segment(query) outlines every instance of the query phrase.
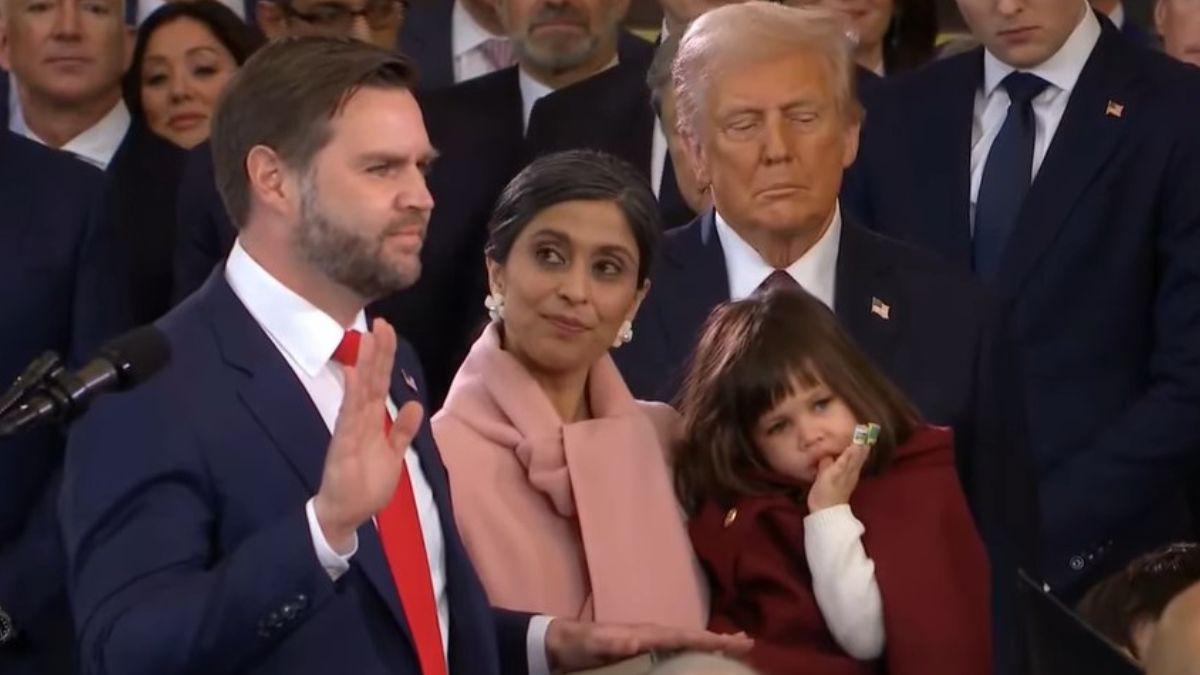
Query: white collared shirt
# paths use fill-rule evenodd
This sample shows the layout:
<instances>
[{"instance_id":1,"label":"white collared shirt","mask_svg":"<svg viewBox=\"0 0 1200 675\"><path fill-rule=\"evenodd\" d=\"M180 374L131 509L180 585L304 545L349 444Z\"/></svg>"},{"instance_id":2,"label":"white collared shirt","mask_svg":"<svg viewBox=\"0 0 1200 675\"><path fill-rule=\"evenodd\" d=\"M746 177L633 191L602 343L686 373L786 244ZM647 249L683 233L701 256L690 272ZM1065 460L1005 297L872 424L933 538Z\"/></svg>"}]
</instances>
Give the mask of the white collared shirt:
<instances>
[{"instance_id":1,"label":"white collared shirt","mask_svg":"<svg viewBox=\"0 0 1200 675\"><path fill-rule=\"evenodd\" d=\"M1036 178L1065 112L1069 99L1090 56L1101 35L1101 25L1086 1L1080 0L1082 16L1078 25L1058 52L1038 66L1024 71L1038 76L1051 84L1032 101L1036 130L1031 181ZM972 133L970 202L972 227L974 222L974 213L986 159L1006 119L1011 100L1000 82L1016 69L985 51L983 88L976 93Z\"/></svg>"},{"instance_id":2,"label":"white collared shirt","mask_svg":"<svg viewBox=\"0 0 1200 675\"><path fill-rule=\"evenodd\" d=\"M282 354L309 395L331 435L344 395L344 377L342 367L331 359L346 330L335 320L279 281L253 259L238 240L226 261L225 276L235 294ZM438 509L416 452L410 446L405 455L406 470L411 481L426 549L444 651L448 644L449 612L443 538ZM352 550L348 555L341 556L329 546L317 521L311 498L305 508L318 559L334 581L348 570L351 558L357 551L357 535ZM350 328L367 331L366 315L360 311ZM387 404L389 415L396 416L395 404L389 399Z\"/></svg>"},{"instance_id":3,"label":"white collared shirt","mask_svg":"<svg viewBox=\"0 0 1200 675\"><path fill-rule=\"evenodd\" d=\"M455 1L452 9L451 42L455 83L461 82L488 74L496 70L483 52L482 45L497 36L489 32L478 23L460 1Z\"/></svg>"},{"instance_id":4,"label":"white collared shirt","mask_svg":"<svg viewBox=\"0 0 1200 675\"><path fill-rule=\"evenodd\" d=\"M1118 29L1123 29L1126 19L1126 13L1123 6L1123 3L1118 2L1115 6L1112 12L1107 15L1110 20Z\"/></svg>"},{"instance_id":5,"label":"white collared shirt","mask_svg":"<svg viewBox=\"0 0 1200 675\"><path fill-rule=\"evenodd\" d=\"M821 237L810 249L786 268L787 273L804 289L832 309L835 298L836 267L842 226L842 219L838 203L830 223ZM717 213L715 219L717 236L722 247L727 271L731 300L740 300L752 295L775 269Z\"/></svg>"},{"instance_id":6,"label":"white collared shirt","mask_svg":"<svg viewBox=\"0 0 1200 675\"><path fill-rule=\"evenodd\" d=\"M528 131L532 110L538 100L554 91L552 88L535 79L522 68L518 68L518 76L523 109L523 118L524 130Z\"/></svg>"},{"instance_id":7,"label":"white collared shirt","mask_svg":"<svg viewBox=\"0 0 1200 675\"><path fill-rule=\"evenodd\" d=\"M136 19L138 26L153 12L167 3L163 0L125 0L128 2L137 2L137 15ZM240 0L217 0L231 10L241 19L245 22L245 4Z\"/></svg>"},{"instance_id":8,"label":"white collared shirt","mask_svg":"<svg viewBox=\"0 0 1200 675\"><path fill-rule=\"evenodd\" d=\"M117 104L98 122L75 137L59 148L103 170L107 168L129 129L131 122L131 116L123 100L118 100ZM45 145L50 145L27 127L19 101L11 110L9 130ZM10 81L15 92L16 84L15 78Z\"/></svg>"},{"instance_id":9,"label":"white collared shirt","mask_svg":"<svg viewBox=\"0 0 1200 675\"><path fill-rule=\"evenodd\" d=\"M668 152L667 139L662 127L662 120L656 116L653 130L650 167L651 187L657 200L661 198L661 187L664 177L666 160Z\"/></svg>"},{"instance_id":10,"label":"white collared shirt","mask_svg":"<svg viewBox=\"0 0 1200 675\"><path fill-rule=\"evenodd\" d=\"M232 290L283 356L305 389L331 434L344 396L344 379L342 367L331 359L346 330L338 322L276 279L246 252L238 239L226 260L225 276ZM405 454L406 471L411 482L426 550L432 586L435 597L443 651L448 661L449 628L450 624L444 542L437 506L415 450L410 445ZM316 519L312 498L304 506L317 558L333 580L347 572L358 545L356 534L351 552L343 556L330 547ZM531 675L549 675L545 649L545 634L550 622L548 617L534 616L530 622L526 642L528 664ZM350 328L367 331L366 315L360 311ZM395 416L396 408L390 397L386 403L389 414Z\"/></svg>"}]
</instances>

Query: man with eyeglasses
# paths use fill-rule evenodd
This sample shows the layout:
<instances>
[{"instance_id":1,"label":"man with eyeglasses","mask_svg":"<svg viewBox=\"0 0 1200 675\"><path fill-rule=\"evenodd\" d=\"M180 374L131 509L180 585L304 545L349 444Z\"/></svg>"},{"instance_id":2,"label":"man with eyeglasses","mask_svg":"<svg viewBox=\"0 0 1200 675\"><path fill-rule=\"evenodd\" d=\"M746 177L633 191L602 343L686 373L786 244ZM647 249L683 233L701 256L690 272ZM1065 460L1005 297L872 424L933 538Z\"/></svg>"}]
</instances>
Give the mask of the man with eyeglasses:
<instances>
[{"instance_id":1,"label":"man with eyeglasses","mask_svg":"<svg viewBox=\"0 0 1200 675\"><path fill-rule=\"evenodd\" d=\"M351 37L387 49L394 47L409 6L409 0L261 0L257 7L257 22L269 39L290 35L344 36Z\"/></svg>"}]
</instances>

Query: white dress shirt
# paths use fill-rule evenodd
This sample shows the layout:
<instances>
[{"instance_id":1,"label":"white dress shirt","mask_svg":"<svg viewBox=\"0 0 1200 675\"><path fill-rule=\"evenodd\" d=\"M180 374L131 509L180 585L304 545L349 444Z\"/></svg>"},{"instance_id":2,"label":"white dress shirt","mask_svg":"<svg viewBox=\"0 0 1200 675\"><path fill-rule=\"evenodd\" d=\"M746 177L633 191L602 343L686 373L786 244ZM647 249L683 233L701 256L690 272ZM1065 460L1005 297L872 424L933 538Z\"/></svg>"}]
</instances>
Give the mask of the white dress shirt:
<instances>
[{"instance_id":1,"label":"white dress shirt","mask_svg":"<svg viewBox=\"0 0 1200 675\"><path fill-rule=\"evenodd\" d=\"M482 50L482 45L492 38L499 37L489 32L476 21L462 3L456 0L452 10L451 43L455 82L458 83L494 72L494 68Z\"/></svg>"},{"instance_id":2,"label":"white dress shirt","mask_svg":"<svg viewBox=\"0 0 1200 675\"><path fill-rule=\"evenodd\" d=\"M806 252L786 268L787 273L803 288L827 306L833 309L837 259L839 250L842 221L839 204L835 208L833 218L822 237ZM715 217L717 234L724 254L731 300L740 300L752 295L775 269L752 246L739 236L718 212Z\"/></svg>"},{"instance_id":3,"label":"white dress shirt","mask_svg":"<svg viewBox=\"0 0 1200 675\"><path fill-rule=\"evenodd\" d=\"M163 0L127 0L127 2L138 2L136 22L139 26L153 12L167 3ZM245 4L240 0L217 0L231 10L241 19L245 22Z\"/></svg>"},{"instance_id":4,"label":"white dress shirt","mask_svg":"<svg viewBox=\"0 0 1200 675\"><path fill-rule=\"evenodd\" d=\"M123 100L118 100L117 104L98 122L66 143L61 149L103 170L107 168L130 127L131 116ZM9 129L13 132L45 145L49 145L26 126L23 110L17 101L17 105L11 107ZM14 92L16 83L14 78L10 83Z\"/></svg>"},{"instance_id":5,"label":"white dress shirt","mask_svg":"<svg viewBox=\"0 0 1200 675\"><path fill-rule=\"evenodd\" d=\"M279 281L253 259L237 240L226 262L225 276L235 294L282 354L309 396L331 434L344 396L344 371L331 357L344 336L344 328L335 320ZM444 657L448 648L450 619L446 582L445 549L438 508L416 452L410 445L405 454L406 472L412 486L425 546L436 605ZM311 497L305 505L310 532L318 559L334 581L347 572L358 547L357 534L350 552L343 555L333 550L320 529ZM539 617L530 627L528 640L530 673L547 673L543 636L550 620ZM365 314L360 311L351 328L364 332L368 329ZM396 408L390 397L386 403L389 414L395 416ZM534 670L540 659L541 670Z\"/></svg>"},{"instance_id":6,"label":"white dress shirt","mask_svg":"<svg viewBox=\"0 0 1200 675\"><path fill-rule=\"evenodd\" d=\"M1100 23L1086 2L1080 2L1082 15L1078 25L1058 52L1038 66L1023 71L1039 76L1050 84L1043 92L1033 99L1032 106L1035 118L1035 141L1031 180L1036 178L1065 112L1070 96L1101 34ZM976 204L986 160L1007 116L1011 101L1001 82L1016 69L985 51L983 88L976 93L972 133L970 202L972 228Z\"/></svg>"},{"instance_id":7,"label":"white dress shirt","mask_svg":"<svg viewBox=\"0 0 1200 675\"><path fill-rule=\"evenodd\" d=\"M651 178L651 186L656 199L661 198L661 187L664 177L666 160L668 153L667 139L662 127L662 120L656 117L653 131L650 166Z\"/></svg>"},{"instance_id":8,"label":"white dress shirt","mask_svg":"<svg viewBox=\"0 0 1200 675\"><path fill-rule=\"evenodd\" d=\"M554 91L552 88L535 79L522 68L518 68L519 83L523 109L523 119L524 129L527 133L533 108L538 100Z\"/></svg>"},{"instance_id":9,"label":"white dress shirt","mask_svg":"<svg viewBox=\"0 0 1200 675\"><path fill-rule=\"evenodd\" d=\"M1111 22L1119 29L1123 29L1126 19L1126 13L1122 3L1118 2L1112 11L1112 12L1107 15Z\"/></svg>"}]
</instances>

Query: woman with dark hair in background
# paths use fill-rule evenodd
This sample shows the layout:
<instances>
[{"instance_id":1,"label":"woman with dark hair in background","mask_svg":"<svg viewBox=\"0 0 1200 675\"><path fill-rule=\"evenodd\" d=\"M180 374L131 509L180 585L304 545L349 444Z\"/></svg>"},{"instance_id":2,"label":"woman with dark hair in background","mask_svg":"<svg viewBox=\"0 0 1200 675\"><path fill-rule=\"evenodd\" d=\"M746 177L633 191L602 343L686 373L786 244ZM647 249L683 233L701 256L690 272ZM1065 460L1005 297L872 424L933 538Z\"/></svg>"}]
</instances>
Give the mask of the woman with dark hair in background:
<instances>
[{"instance_id":1,"label":"woman with dark hair in background","mask_svg":"<svg viewBox=\"0 0 1200 675\"><path fill-rule=\"evenodd\" d=\"M785 0L785 4L796 6L819 5L841 12L847 17L852 35L857 44L855 55L859 65L881 76L885 76L917 68L934 58L938 31L937 7L934 0Z\"/></svg>"},{"instance_id":2,"label":"woman with dark hair in background","mask_svg":"<svg viewBox=\"0 0 1200 675\"><path fill-rule=\"evenodd\" d=\"M155 10L139 27L131 64L124 79L124 97L132 117L143 120L151 131L185 149L191 149L208 138L210 119L220 94L240 66L265 41L259 30L246 24L230 9L216 0L191 0L170 2Z\"/></svg>"},{"instance_id":3,"label":"woman with dark hair in background","mask_svg":"<svg viewBox=\"0 0 1200 675\"><path fill-rule=\"evenodd\" d=\"M657 206L643 175L616 158L589 150L547 155L533 162L507 185L494 212L485 254L491 293L486 302L492 319L455 376L443 408L432 420L433 432L448 470L459 529L492 604L500 607L599 622L650 623L683 628L702 628L708 620L702 580L689 543L682 514L673 491L666 455L678 425L678 416L666 405L635 402L608 353L634 338L631 323L644 295L661 225Z\"/></svg>"}]
</instances>

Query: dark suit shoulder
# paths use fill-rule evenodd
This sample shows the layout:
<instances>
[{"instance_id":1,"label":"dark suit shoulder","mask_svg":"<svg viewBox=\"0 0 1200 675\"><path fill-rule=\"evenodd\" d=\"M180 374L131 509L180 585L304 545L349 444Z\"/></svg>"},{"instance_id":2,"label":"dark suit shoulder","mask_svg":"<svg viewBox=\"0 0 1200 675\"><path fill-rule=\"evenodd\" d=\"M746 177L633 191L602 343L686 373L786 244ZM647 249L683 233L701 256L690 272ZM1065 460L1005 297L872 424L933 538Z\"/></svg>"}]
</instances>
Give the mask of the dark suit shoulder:
<instances>
[{"instance_id":1,"label":"dark suit shoulder","mask_svg":"<svg viewBox=\"0 0 1200 675\"><path fill-rule=\"evenodd\" d=\"M519 96L517 67L511 67L464 81L455 85L434 90L418 92L417 96L420 102L439 109L444 107L451 108L470 102L485 101L504 94L510 95L515 92ZM476 115L481 111L473 111Z\"/></svg>"},{"instance_id":2,"label":"dark suit shoulder","mask_svg":"<svg viewBox=\"0 0 1200 675\"><path fill-rule=\"evenodd\" d=\"M4 129L0 134L0 186L30 186L39 189L46 188L79 187L94 190L103 182L103 175L100 170L59 150L53 149Z\"/></svg>"}]
</instances>

